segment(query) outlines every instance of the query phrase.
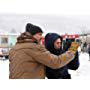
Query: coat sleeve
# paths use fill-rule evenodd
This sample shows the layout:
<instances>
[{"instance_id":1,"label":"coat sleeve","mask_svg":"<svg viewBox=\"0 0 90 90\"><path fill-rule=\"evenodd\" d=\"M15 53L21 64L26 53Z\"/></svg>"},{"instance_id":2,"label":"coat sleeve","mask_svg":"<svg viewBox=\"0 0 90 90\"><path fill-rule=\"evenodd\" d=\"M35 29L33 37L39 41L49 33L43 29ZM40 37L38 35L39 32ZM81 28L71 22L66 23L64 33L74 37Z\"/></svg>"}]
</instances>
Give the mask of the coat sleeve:
<instances>
[{"instance_id":1,"label":"coat sleeve","mask_svg":"<svg viewBox=\"0 0 90 90\"><path fill-rule=\"evenodd\" d=\"M33 57L36 62L37 60L37 62L49 67L53 69L57 69L64 66L70 62L74 57L74 54L72 52L68 51L63 54L58 56L53 54L52 54L44 48L40 48L40 50L38 50L35 52L34 53L32 56L35 56Z\"/></svg>"},{"instance_id":2,"label":"coat sleeve","mask_svg":"<svg viewBox=\"0 0 90 90\"><path fill-rule=\"evenodd\" d=\"M79 58L78 51L77 51L73 60L69 63L68 63L67 67L68 65L68 69L75 70L77 70L80 64L79 62Z\"/></svg>"}]
</instances>

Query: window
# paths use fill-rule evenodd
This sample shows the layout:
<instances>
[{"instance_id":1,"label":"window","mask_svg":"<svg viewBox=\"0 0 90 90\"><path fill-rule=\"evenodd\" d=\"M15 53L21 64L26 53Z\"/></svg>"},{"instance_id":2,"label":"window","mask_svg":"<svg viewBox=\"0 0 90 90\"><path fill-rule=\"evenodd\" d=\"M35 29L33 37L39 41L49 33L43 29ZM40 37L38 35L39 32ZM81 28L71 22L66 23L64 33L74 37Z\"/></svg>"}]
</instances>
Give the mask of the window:
<instances>
[{"instance_id":1,"label":"window","mask_svg":"<svg viewBox=\"0 0 90 90\"><path fill-rule=\"evenodd\" d=\"M4 37L2 37L1 40L1 44L7 44L8 42L8 38Z\"/></svg>"}]
</instances>

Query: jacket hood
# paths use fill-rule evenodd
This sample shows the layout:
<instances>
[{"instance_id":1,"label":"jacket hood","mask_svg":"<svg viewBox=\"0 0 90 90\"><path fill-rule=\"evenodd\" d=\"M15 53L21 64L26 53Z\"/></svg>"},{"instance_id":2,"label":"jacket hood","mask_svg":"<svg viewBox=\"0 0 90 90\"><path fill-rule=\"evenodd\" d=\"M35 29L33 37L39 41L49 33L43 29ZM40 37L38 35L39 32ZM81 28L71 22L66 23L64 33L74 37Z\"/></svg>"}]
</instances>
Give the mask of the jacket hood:
<instances>
[{"instance_id":1,"label":"jacket hood","mask_svg":"<svg viewBox=\"0 0 90 90\"><path fill-rule=\"evenodd\" d=\"M45 45L46 49L50 51L51 53L56 54L57 54L58 51L62 51L60 50L61 49L57 50L54 48L54 44L55 40L58 40L56 39L60 38L62 43L62 37L59 35L55 33L48 33L45 37ZM60 54L59 52L58 54Z\"/></svg>"},{"instance_id":2,"label":"jacket hood","mask_svg":"<svg viewBox=\"0 0 90 90\"><path fill-rule=\"evenodd\" d=\"M30 42L37 42L37 40L33 38L33 37L30 33L26 32L22 33L17 39L17 43L21 43Z\"/></svg>"}]
</instances>

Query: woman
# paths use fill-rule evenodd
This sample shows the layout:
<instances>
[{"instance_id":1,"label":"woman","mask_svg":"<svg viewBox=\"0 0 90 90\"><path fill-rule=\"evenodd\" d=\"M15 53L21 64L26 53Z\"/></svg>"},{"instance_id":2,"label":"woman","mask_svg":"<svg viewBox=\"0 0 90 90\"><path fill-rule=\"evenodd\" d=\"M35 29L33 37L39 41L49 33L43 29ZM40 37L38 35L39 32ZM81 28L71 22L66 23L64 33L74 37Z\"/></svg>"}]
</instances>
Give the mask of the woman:
<instances>
[{"instance_id":1,"label":"woman","mask_svg":"<svg viewBox=\"0 0 90 90\"><path fill-rule=\"evenodd\" d=\"M61 68L57 69L52 69L48 67L46 67L46 75L48 79L71 79L71 76L68 72L68 68L75 70L79 67L79 62L78 60L73 60L73 62L71 62L67 65ZM62 37L55 33L48 33L45 37L45 46L47 50L48 50L53 54L57 55L57 56L65 52L65 50L62 50ZM77 61L78 63L76 63ZM73 64L75 65L72 65Z\"/></svg>"}]
</instances>

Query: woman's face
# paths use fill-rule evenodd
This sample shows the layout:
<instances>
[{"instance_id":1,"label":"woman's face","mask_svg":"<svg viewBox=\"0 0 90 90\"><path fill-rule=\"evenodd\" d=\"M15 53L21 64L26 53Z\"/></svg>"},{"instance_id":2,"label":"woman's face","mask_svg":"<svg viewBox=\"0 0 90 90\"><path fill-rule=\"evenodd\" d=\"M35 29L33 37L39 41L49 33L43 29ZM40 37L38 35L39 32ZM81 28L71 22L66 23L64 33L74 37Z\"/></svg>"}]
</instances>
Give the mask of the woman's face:
<instances>
[{"instance_id":1,"label":"woman's face","mask_svg":"<svg viewBox=\"0 0 90 90\"><path fill-rule=\"evenodd\" d=\"M61 39L59 38L55 40L54 45L55 50L56 49L60 49L61 47Z\"/></svg>"}]
</instances>

